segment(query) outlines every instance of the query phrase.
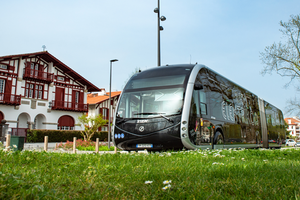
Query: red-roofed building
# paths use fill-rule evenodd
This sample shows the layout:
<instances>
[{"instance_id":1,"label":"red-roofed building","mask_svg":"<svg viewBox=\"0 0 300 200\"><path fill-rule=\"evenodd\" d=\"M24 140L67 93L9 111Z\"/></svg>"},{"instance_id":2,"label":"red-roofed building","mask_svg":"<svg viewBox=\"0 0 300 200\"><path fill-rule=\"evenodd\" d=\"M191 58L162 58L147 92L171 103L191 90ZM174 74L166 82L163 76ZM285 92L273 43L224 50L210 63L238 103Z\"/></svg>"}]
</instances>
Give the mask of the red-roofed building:
<instances>
[{"instance_id":1,"label":"red-roofed building","mask_svg":"<svg viewBox=\"0 0 300 200\"><path fill-rule=\"evenodd\" d=\"M91 93L87 95L87 102L89 106L89 110L88 115L91 116L96 116L100 114L102 115L103 119L109 120L109 92L106 92L105 89L102 89L101 92L95 93ZM116 92L111 92L111 100L112 110L110 115L111 117L111 122L113 122L113 118L117 104L121 91L114 91ZM107 131L108 129L107 125L100 128L103 131Z\"/></svg>"},{"instance_id":2,"label":"red-roofed building","mask_svg":"<svg viewBox=\"0 0 300 200\"><path fill-rule=\"evenodd\" d=\"M79 74L46 51L41 52L4 56L0 56L0 121L4 119L9 126L9 130L14 136L14 130L18 131L22 129L30 128L35 129L51 129L78 130L82 129L78 121L78 116L88 112L87 95L88 93L101 90Z\"/></svg>"},{"instance_id":3,"label":"red-roofed building","mask_svg":"<svg viewBox=\"0 0 300 200\"><path fill-rule=\"evenodd\" d=\"M293 117L289 118L286 118L284 119L285 121L288 125L287 131L290 131L290 135L293 136L298 136L296 137L300 138L300 121L299 117Z\"/></svg>"}]
</instances>

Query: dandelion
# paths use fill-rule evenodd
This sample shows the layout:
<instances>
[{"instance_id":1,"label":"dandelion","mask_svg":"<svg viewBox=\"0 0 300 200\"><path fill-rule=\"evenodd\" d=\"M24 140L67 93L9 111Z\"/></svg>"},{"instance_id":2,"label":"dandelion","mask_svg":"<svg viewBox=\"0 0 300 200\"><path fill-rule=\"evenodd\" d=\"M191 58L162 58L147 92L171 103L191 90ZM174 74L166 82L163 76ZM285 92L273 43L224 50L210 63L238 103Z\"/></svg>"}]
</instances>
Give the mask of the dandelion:
<instances>
[{"instance_id":1,"label":"dandelion","mask_svg":"<svg viewBox=\"0 0 300 200\"><path fill-rule=\"evenodd\" d=\"M145 184L150 184L154 181L145 181Z\"/></svg>"},{"instance_id":2,"label":"dandelion","mask_svg":"<svg viewBox=\"0 0 300 200\"><path fill-rule=\"evenodd\" d=\"M163 181L163 184L170 184L171 182L171 180L167 180Z\"/></svg>"},{"instance_id":3,"label":"dandelion","mask_svg":"<svg viewBox=\"0 0 300 200\"><path fill-rule=\"evenodd\" d=\"M166 190L172 187L171 186L171 185L169 184L161 189Z\"/></svg>"},{"instance_id":4,"label":"dandelion","mask_svg":"<svg viewBox=\"0 0 300 200\"><path fill-rule=\"evenodd\" d=\"M216 162L212 163L212 165L224 165L224 163L221 163Z\"/></svg>"}]
</instances>

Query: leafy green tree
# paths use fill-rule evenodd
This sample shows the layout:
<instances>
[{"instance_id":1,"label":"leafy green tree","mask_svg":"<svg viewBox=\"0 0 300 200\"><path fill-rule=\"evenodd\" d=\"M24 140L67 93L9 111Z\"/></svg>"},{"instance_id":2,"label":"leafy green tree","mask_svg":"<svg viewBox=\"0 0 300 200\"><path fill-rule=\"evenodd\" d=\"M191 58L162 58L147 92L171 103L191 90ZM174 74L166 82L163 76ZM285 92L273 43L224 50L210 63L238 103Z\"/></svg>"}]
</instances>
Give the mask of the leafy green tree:
<instances>
[{"instance_id":1,"label":"leafy green tree","mask_svg":"<svg viewBox=\"0 0 300 200\"><path fill-rule=\"evenodd\" d=\"M80 123L84 126L84 130L80 132L83 136L85 141L90 141L92 136L97 132L99 128L106 124L107 124L108 120L104 120L100 114L94 117L91 116L89 117L84 114L80 116L79 115L78 119Z\"/></svg>"},{"instance_id":2,"label":"leafy green tree","mask_svg":"<svg viewBox=\"0 0 300 200\"><path fill-rule=\"evenodd\" d=\"M264 51L260 53L262 62L264 63L264 67L262 71L262 74L270 73L275 72L281 76L290 78L290 81L285 85L288 86L293 80L300 81L300 47L299 43L300 31L300 15L291 15L288 22L284 22L280 21L280 25L281 27L280 32L282 33L284 41L283 42L275 43L270 46L267 46ZM295 111L297 111L297 115L300 115L300 101L296 98L294 99L290 99L288 103L287 109L288 113ZM295 90L300 91L300 87L298 85Z\"/></svg>"}]
</instances>

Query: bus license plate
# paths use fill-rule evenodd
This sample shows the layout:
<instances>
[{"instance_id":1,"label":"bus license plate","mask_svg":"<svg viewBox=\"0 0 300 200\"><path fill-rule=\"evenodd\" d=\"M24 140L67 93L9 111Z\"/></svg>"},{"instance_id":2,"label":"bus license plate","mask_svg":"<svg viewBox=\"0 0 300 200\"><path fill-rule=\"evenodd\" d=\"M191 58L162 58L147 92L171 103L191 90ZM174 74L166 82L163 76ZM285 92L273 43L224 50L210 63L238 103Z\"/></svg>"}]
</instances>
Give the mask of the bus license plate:
<instances>
[{"instance_id":1,"label":"bus license plate","mask_svg":"<svg viewBox=\"0 0 300 200\"><path fill-rule=\"evenodd\" d=\"M136 147L139 148L153 148L153 144L137 144Z\"/></svg>"}]
</instances>

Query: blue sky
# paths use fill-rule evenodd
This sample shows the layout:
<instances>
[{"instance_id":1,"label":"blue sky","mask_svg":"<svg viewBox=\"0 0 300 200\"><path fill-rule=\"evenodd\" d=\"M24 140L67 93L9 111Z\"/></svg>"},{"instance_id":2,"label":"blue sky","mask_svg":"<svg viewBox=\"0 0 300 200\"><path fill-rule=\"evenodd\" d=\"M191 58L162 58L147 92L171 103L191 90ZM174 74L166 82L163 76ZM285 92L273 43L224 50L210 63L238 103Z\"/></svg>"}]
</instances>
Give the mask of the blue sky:
<instances>
[{"instance_id":1,"label":"blue sky","mask_svg":"<svg viewBox=\"0 0 300 200\"><path fill-rule=\"evenodd\" d=\"M157 15L153 11L157 4L157 0L63 0L14 0L8 1L2 0L0 3L1 7L0 56L25 53L37 52L42 50L42 46L46 45L46 50L94 84L100 88L105 88L109 91L109 60L118 59L113 65L112 91L122 90L126 81L136 68L145 69L157 66ZM284 86L289 80L275 74L262 76L260 73L263 68L258 52L263 52L265 47L282 40L279 24L280 20L288 21L291 15L300 14L300 4L298 0L189 0L160 0L161 14L168 19L160 24L165 28L161 33L161 49L162 65L168 64L197 63L204 64L281 109L285 111L286 101L296 96L295 89L291 86L285 90Z\"/></svg>"}]
</instances>

